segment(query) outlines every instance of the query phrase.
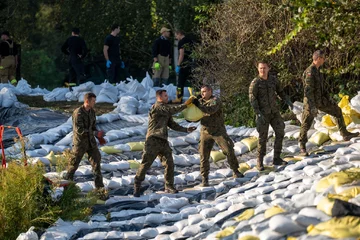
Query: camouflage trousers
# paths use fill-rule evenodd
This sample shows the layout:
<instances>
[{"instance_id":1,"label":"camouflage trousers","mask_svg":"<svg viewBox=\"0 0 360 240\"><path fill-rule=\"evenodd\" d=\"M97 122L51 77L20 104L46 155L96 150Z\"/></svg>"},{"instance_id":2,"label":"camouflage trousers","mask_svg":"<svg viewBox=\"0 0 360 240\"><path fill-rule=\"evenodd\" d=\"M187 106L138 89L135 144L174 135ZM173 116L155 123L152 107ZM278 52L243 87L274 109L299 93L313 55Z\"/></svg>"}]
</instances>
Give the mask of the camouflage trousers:
<instances>
[{"instance_id":1,"label":"camouflage trousers","mask_svg":"<svg viewBox=\"0 0 360 240\"><path fill-rule=\"evenodd\" d=\"M174 186L174 163L172 155L172 151L167 140L155 137L148 137L145 143L145 148L142 157L142 161L140 166L136 174L135 179L135 184L139 184L144 181L147 170L151 168L150 167L158 155L162 164L165 168L164 172L165 184L165 188Z\"/></svg>"},{"instance_id":2,"label":"camouflage trousers","mask_svg":"<svg viewBox=\"0 0 360 240\"><path fill-rule=\"evenodd\" d=\"M101 173L101 168L100 164L101 160L101 156L99 151L97 147L92 147L89 142L90 141L86 140L82 142L73 146L72 156L70 160L70 163L68 169L67 174L64 179L73 180L74 176L75 173L85 153L87 153L92 167L92 169L94 176L95 187L98 188L102 188L104 187L102 174Z\"/></svg>"},{"instance_id":3,"label":"camouflage trousers","mask_svg":"<svg viewBox=\"0 0 360 240\"><path fill-rule=\"evenodd\" d=\"M214 143L216 143L227 157L227 160L232 170L236 172L239 166L234 150L234 144L225 131L220 132L215 134L210 134L206 131L202 130L200 133L199 151L200 155L200 171L203 178L208 178L209 173L210 169L210 165L209 160L211 151L213 147Z\"/></svg>"},{"instance_id":4,"label":"camouflage trousers","mask_svg":"<svg viewBox=\"0 0 360 240\"><path fill-rule=\"evenodd\" d=\"M303 109L302 118L302 122L301 126L299 139L300 147L306 149L306 144L308 140L307 133L311 126L316 116L311 113L310 105L306 104L305 104ZM317 107L319 111L320 110L326 113L335 117L341 135L348 133L346 129L346 127L342 113L341 109L340 108L335 102L328 101L322 105Z\"/></svg>"},{"instance_id":5,"label":"camouflage trousers","mask_svg":"<svg viewBox=\"0 0 360 240\"><path fill-rule=\"evenodd\" d=\"M256 128L259 134L258 156L260 157L264 157L266 153L266 142L267 144L269 126L270 124L273 129L275 133L274 152L274 158L276 157L280 157L280 156L282 149L282 144L285 133L284 132L285 126L284 121L281 116L279 112L276 113L266 114L264 116L265 123L261 122L257 117L256 122Z\"/></svg>"}]
</instances>

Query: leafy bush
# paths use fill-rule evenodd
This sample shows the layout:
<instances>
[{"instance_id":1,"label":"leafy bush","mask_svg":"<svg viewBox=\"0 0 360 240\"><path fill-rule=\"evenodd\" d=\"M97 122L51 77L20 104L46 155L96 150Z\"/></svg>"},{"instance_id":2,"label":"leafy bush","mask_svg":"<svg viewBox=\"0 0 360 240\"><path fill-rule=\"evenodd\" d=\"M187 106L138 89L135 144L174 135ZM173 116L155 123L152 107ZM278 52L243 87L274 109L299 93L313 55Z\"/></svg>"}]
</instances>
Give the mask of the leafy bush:
<instances>
[{"instance_id":1,"label":"leafy bush","mask_svg":"<svg viewBox=\"0 0 360 240\"><path fill-rule=\"evenodd\" d=\"M62 85L62 82L64 78L64 73L57 70L55 64L54 60L50 58L44 50L31 50L27 51L22 51L22 76L35 88L38 84L42 87L51 88L57 87Z\"/></svg>"},{"instance_id":2,"label":"leafy bush","mask_svg":"<svg viewBox=\"0 0 360 240\"><path fill-rule=\"evenodd\" d=\"M45 172L42 165L32 165L24 167L12 161L6 169L0 169L0 235L0 239L15 239L22 232L26 232L32 225L38 229L42 229L47 227L56 221L59 217L65 219L83 219L91 213L89 206L95 203L95 199L85 198L78 198L80 190L74 184L69 186L61 198L56 202L53 201L48 193L45 189L46 184L43 175Z\"/></svg>"}]
</instances>

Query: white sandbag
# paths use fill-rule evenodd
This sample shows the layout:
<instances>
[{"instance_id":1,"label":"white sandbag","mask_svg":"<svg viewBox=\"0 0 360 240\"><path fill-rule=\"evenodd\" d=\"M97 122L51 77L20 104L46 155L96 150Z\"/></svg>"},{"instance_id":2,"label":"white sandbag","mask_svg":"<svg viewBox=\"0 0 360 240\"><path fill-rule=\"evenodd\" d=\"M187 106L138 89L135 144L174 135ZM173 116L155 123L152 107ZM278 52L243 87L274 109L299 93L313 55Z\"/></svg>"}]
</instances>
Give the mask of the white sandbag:
<instances>
[{"instance_id":1,"label":"white sandbag","mask_svg":"<svg viewBox=\"0 0 360 240\"><path fill-rule=\"evenodd\" d=\"M127 88L127 93L128 93L135 97L139 100L143 98L145 95L147 91L144 86L135 79L126 84ZM146 98L145 100L147 100Z\"/></svg>"},{"instance_id":2,"label":"white sandbag","mask_svg":"<svg viewBox=\"0 0 360 240\"><path fill-rule=\"evenodd\" d=\"M5 108L9 108L11 107L18 101L16 96L11 89L5 87L1 89L0 94L1 102L1 106Z\"/></svg>"},{"instance_id":3,"label":"white sandbag","mask_svg":"<svg viewBox=\"0 0 360 240\"><path fill-rule=\"evenodd\" d=\"M144 80L141 81L141 83L146 90L148 90L153 87L154 84L153 81L150 76L148 72L146 72L146 77L142 79Z\"/></svg>"},{"instance_id":4,"label":"white sandbag","mask_svg":"<svg viewBox=\"0 0 360 240\"><path fill-rule=\"evenodd\" d=\"M194 225L190 226L186 226L181 232L182 235L188 237L194 236L201 232L202 230L202 228L198 225Z\"/></svg>"},{"instance_id":5,"label":"white sandbag","mask_svg":"<svg viewBox=\"0 0 360 240\"><path fill-rule=\"evenodd\" d=\"M37 240L39 239L37 234L33 230L36 228L32 226L33 227L30 227L28 231L26 233L22 233L15 239L18 240Z\"/></svg>"},{"instance_id":6,"label":"white sandbag","mask_svg":"<svg viewBox=\"0 0 360 240\"><path fill-rule=\"evenodd\" d=\"M26 80L22 79L20 80L19 80L16 86L16 89L20 96L21 95L28 95L32 92L31 85L28 84Z\"/></svg>"},{"instance_id":7,"label":"white sandbag","mask_svg":"<svg viewBox=\"0 0 360 240\"><path fill-rule=\"evenodd\" d=\"M317 166L305 166L307 167L303 167L305 168L303 169L305 173L309 176L313 176L317 173L322 171L323 169L321 167Z\"/></svg>"},{"instance_id":8,"label":"white sandbag","mask_svg":"<svg viewBox=\"0 0 360 240\"><path fill-rule=\"evenodd\" d=\"M68 133L64 138L63 138L54 145L58 146L68 146L72 144L73 136L73 132Z\"/></svg>"},{"instance_id":9,"label":"white sandbag","mask_svg":"<svg viewBox=\"0 0 360 240\"><path fill-rule=\"evenodd\" d=\"M215 208L219 210L221 212L227 210L231 205L231 203L229 202L223 202L221 203L216 205Z\"/></svg>"},{"instance_id":10,"label":"white sandbag","mask_svg":"<svg viewBox=\"0 0 360 240\"><path fill-rule=\"evenodd\" d=\"M199 214L192 214L194 215L190 215L188 218L189 223L188 224L189 226L194 225L202 221L203 219L204 221L204 219L203 215Z\"/></svg>"},{"instance_id":11,"label":"white sandbag","mask_svg":"<svg viewBox=\"0 0 360 240\"><path fill-rule=\"evenodd\" d=\"M188 204L189 203L188 199L184 197L178 198L171 198L164 196L162 198L161 196L160 202L158 206L161 208L166 208L179 209L184 206Z\"/></svg>"},{"instance_id":12,"label":"white sandbag","mask_svg":"<svg viewBox=\"0 0 360 240\"><path fill-rule=\"evenodd\" d=\"M168 141L170 145L170 146L174 147L181 146L185 146L189 145L189 143L185 141L185 137L170 137L169 136Z\"/></svg>"},{"instance_id":13,"label":"white sandbag","mask_svg":"<svg viewBox=\"0 0 360 240\"><path fill-rule=\"evenodd\" d=\"M226 168L224 169L219 169L215 171L216 173L222 175L224 179L225 178L230 177L233 175L233 171L230 169Z\"/></svg>"},{"instance_id":14,"label":"white sandbag","mask_svg":"<svg viewBox=\"0 0 360 240\"><path fill-rule=\"evenodd\" d=\"M158 232L156 228L144 228L146 229L142 229L140 232L140 236L144 238L148 238L147 239L156 237L158 234Z\"/></svg>"},{"instance_id":15,"label":"white sandbag","mask_svg":"<svg viewBox=\"0 0 360 240\"><path fill-rule=\"evenodd\" d=\"M234 150L237 155L241 155L245 153L249 152L249 151L248 147L243 143L241 142L236 142L234 145Z\"/></svg>"},{"instance_id":16,"label":"white sandbag","mask_svg":"<svg viewBox=\"0 0 360 240\"><path fill-rule=\"evenodd\" d=\"M290 218L299 225L304 227L308 227L310 225L316 225L321 222L320 220L315 218L309 217L302 215L295 215Z\"/></svg>"},{"instance_id":17,"label":"white sandbag","mask_svg":"<svg viewBox=\"0 0 360 240\"><path fill-rule=\"evenodd\" d=\"M291 199L293 202L295 206L295 207L300 208L307 207L315 205L313 204L316 196L316 192L310 191L305 191L304 193L296 194L291 197Z\"/></svg>"},{"instance_id":18,"label":"white sandbag","mask_svg":"<svg viewBox=\"0 0 360 240\"><path fill-rule=\"evenodd\" d=\"M272 175L262 175L264 176L260 176L256 181L256 182L260 182L263 183L273 181L275 177Z\"/></svg>"},{"instance_id":19,"label":"white sandbag","mask_svg":"<svg viewBox=\"0 0 360 240\"><path fill-rule=\"evenodd\" d=\"M160 224L163 222L163 218L162 214L152 213L145 216L145 222L149 224L150 224L150 223L159 225Z\"/></svg>"},{"instance_id":20,"label":"white sandbag","mask_svg":"<svg viewBox=\"0 0 360 240\"><path fill-rule=\"evenodd\" d=\"M266 229L260 233L259 236L260 240L281 240L286 239L282 237L286 234L284 234L278 233L270 229Z\"/></svg>"},{"instance_id":21,"label":"white sandbag","mask_svg":"<svg viewBox=\"0 0 360 240\"><path fill-rule=\"evenodd\" d=\"M190 207L186 206L182 209L181 209L180 213L182 218L185 219L183 218L187 218L191 215L198 214L198 210L199 211L196 207Z\"/></svg>"},{"instance_id":22,"label":"white sandbag","mask_svg":"<svg viewBox=\"0 0 360 240\"><path fill-rule=\"evenodd\" d=\"M36 146L44 142L44 138L43 135L39 134L31 134L25 137L28 139L28 143L33 146Z\"/></svg>"},{"instance_id":23,"label":"white sandbag","mask_svg":"<svg viewBox=\"0 0 360 240\"><path fill-rule=\"evenodd\" d=\"M299 215L303 215L303 216L315 218L321 221L322 222L327 221L331 219L331 217L327 215L323 212L317 209L315 208L317 207L307 207L300 210Z\"/></svg>"},{"instance_id":24,"label":"white sandbag","mask_svg":"<svg viewBox=\"0 0 360 240\"><path fill-rule=\"evenodd\" d=\"M62 151L62 149L60 147L52 145L43 144L41 145L40 145L42 149L43 149L48 153L52 152L51 151L55 153L61 153Z\"/></svg>"},{"instance_id":25,"label":"white sandbag","mask_svg":"<svg viewBox=\"0 0 360 240\"><path fill-rule=\"evenodd\" d=\"M185 141L191 144L198 144L200 137L200 133L199 131L195 131L191 133L190 133L185 137Z\"/></svg>"},{"instance_id":26,"label":"white sandbag","mask_svg":"<svg viewBox=\"0 0 360 240\"><path fill-rule=\"evenodd\" d=\"M159 226L156 228L159 234L168 233L178 232L176 231L180 230L174 225L170 226Z\"/></svg>"},{"instance_id":27,"label":"white sandbag","mask_svg":"<svg viewBox=\"0 0 360 240\"><path fill-rule=\"evenodd\" d=\"M204 209L200 211L200 214L204 216L203 217L207 219L207 218L211 218L213 217L220 212L220 210L216 208L206 208L208 209Z\"/></svg>"},{"instance_id":28,"label":"white sandbag","mask_svg":"<svg viewBox=\"0 0 360 240\"><path fill-rule=\"evenodd\" d=\"M119 144L112 146L116 149L123 151L131 151L131 147L127 144Z\"/></svg>"},{"instance_id":29,"label":"white sandbag","mask_svg":"<svg viewBox=\"0 0 360 240\"><path fill-rule=\"evenodd\" d=\"M44 101L48 102L57 101L66 101L66 97L65 96L69 91L69 89L67 88L56 88L51 92L49 93L44 95L43 97Z\"/></svg>"},{"instance_id":30,"label":"white sandbag","mask_svg":"<svg viewBox=\"0 0 360 240\"><path fill-rule=\"evenodd\" d=\"M183 219L185 220L181 220L175 223L174 226L177 227L178 230L181 231L187 226L188 226L188 219Z\"/></svg>"},{"instance_id":31,"label":"white sandbag","mask_svg":"<svg viewBox=\"0 0 360 240\"><path fill-rule=\"evenodd\" d=\"M187 160L184 155L173 155L174 164L178 166L190 166L193 165L189 162Z\"/></svg>"},{"instance_id":32,"label":"white sandbag","mask_svg":"<svg viewBox=\"0 0 360 240\"><path fill-rule=\"evenodd\" d=\"M259 175L260 172L256 169L249 169L251 170L247 170L244 174L244 177L247 178L252 178L258 175Z\"/></svg>"},{"instance_id":33,"label":"white sandbag","mask_svg":"<svg viewBox=\"0 0 360 240\"><path fill-rule=\"evenodd\" d=\"M305 230L305 228L292 221L291 218L287 217L283 215L276 215L272 217L269 222L269 228L274 231L283 234L289 234Z\"/></svg>"},{"instance_id":34,"label":"white sandbag","mask_svg":"<svg viewBox=\"0 0 360 240\"><path fill-rule=\"evenodd\" d=\"M94 185L89 182L85 182L81 183L76 183L76 185L80 188L81 192L89 192L93 190L94 189Z\"/></svg>"},{"instance_id":35,"label":"white sandbag","mask_svg":"<svg viewBox=\"0 0 360 240\"><path fill-rule=\"evenodd\" d=\"M102 95L104 97L106 97L110 100L106 102L113 103L114 103L118 101L118 91L116 87L109 83L103 83L101 84L102 88L99 94L96 99L96 102L103 102L103 100L108 100L106 99L101 99Z\"/></svg>"}]
</instances>

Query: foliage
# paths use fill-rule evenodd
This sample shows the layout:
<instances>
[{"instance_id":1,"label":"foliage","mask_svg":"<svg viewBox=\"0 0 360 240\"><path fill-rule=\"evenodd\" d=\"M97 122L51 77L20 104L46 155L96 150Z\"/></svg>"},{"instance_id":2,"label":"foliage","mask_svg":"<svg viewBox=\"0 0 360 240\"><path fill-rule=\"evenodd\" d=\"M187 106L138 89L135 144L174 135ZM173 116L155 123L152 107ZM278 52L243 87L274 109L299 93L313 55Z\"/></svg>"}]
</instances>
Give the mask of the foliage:
<instances>
[{"instance_id":1,"label":"foliage","mask_svg":"<svg viewBox=\"0 0 360 240\"><path fill-rule=\"evenodd\" d=\"M38 229L44 228L55 222L59 217L65 219L71 220L78 219L83 219L91 213L90 206L95 202L89 198L78 198L80 190L74 185L70 185L61 198L57 202L53 202L50 196L45 189L45 183L43 175L45 172L42 165L27 166L25 167L12 162L6 169L0 169L0 218L1 222L0 227L0 239L15 239L22 232L26 232L30 226L34 226Z\"/></svg>"},{"instance_id":2,"label":"foliage","mask_svg":"<svg viewBox=\"0 0 360 240\"><path fill-rule=\"evenodd\" d=\"M16 1L6 0L0 4L0 29L8 29L13 35L15 40L22 45L22 51L26 58L21 62L26 65L22 70L23 74L32 85L39 84L43 87L52 87L61 83L68 68L67 60L60 51L60 47L71 33L71 29L76 26L80 28L81 35L85 40L90 51L87 62L104 62L102 51L105 37L109 34L111 25L117 22L121 27L120 37L121 41L121 54L131 75L141 79L150 68L152 63L151 48L153 41L160 35L159 31L163 25L174 30L180 28L189 33L196 29L195 14L195 6L205 6L214 1L207 0L170 0L166 1L158 0L119 0L98 1L86 0L74 1L70 0L54 1L40 0L34 1L20 0ZM42 67L38 66L34 70L29 62L34 60L31 56L37 57L41 51ZM51 74L55 63L55 69L59 74L54 74L47 78L39 78L39 76Z\"/></svg>"},{"instance_id":3,"label":"foliage","mask_svg":"<svg viewBox=\"0 0 360 240\"><path fill-rule=\"evenodd\" d=\"M284 86L288 84L294 79L302 78L302 73L310 65L312 53L317 49L322 49L326 51L328 58L325 68L327 79L326 86L330 92L336 94L340 92L352 95L356 94L359 84L359 35L358 25L360 9L360 0L351 1L301 0L263 0L259 1L243 0L230 0L211 8L199 9L203 11L208 10L210 13L208 18L198 18L204 23L201 27L200 32L202 43L197 46L195 55L199 66L196 70L196 78L198 82L203 82L220 84L222 92L222 98L229 104L233 104L232 99L242 99L239 103L242 112L234 111L233 106L227 106L227 121L236 122L240 125L249 125L248 120L253 118L246 109L250 103L246 100L250 83L257 74L255 62L264 59L270 62L271 68L271 74L275 74Z\"/></svg>"}]
</instances>

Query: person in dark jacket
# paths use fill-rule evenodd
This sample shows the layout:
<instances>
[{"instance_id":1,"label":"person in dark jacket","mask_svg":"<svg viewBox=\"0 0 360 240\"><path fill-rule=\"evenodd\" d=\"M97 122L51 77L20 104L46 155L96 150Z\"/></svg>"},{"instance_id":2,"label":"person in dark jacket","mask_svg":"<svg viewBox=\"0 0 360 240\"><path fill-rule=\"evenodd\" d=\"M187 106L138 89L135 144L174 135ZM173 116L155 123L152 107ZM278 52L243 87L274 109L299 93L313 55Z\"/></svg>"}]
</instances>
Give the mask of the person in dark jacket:
<instances>
[{"instance_id":1,"label":"person in dark jacket","mask_svg":"<svg viewBox=\"0 0 360 240\"><path fill-rule=\"evenodd\" d=\"M64 44L62 45L61 49L63 53L69 56L69 67L70 65L69 74L69 84L71 85L75 85L74 83L75 81L77 86L78 85L84 82L86 78L85 73L83 60L86 56L88 52L88 50L85 41L79 36L80 32L80 28L73 28L72 31L72 36L68 38Z\"/></svg>"},{"instance_id":2,"label":"person in dark jacket","mask_svg":"<svg viewBox=\"0 0 360 240\"><path fill-rule=\"evenodd\" d=\"M163 83L166 84L169 77L169 71L171 67L170 62L171 64L172 55L171 42L169 41L170 33L170 29L163 27L160 32L161 36L157 39L155 41L152 48L153 64L153 76L154 86L161 86Z\"/></svg>"},{"instance_id":3,"label":"person in dark jacket","mask_svg":"<svg viewBox=\"0 0 360 240\"><path fill-rule=\"evenodd\" d=\"M4 31L1 35L0 50L0 79L1 83L6 83L10 82L11 84L16 85L17 81L15 77L16 73L17 61L17 50L16 45L12 39L10 39L10 34L8 31Z\"/></svg>"}]
</instances>

